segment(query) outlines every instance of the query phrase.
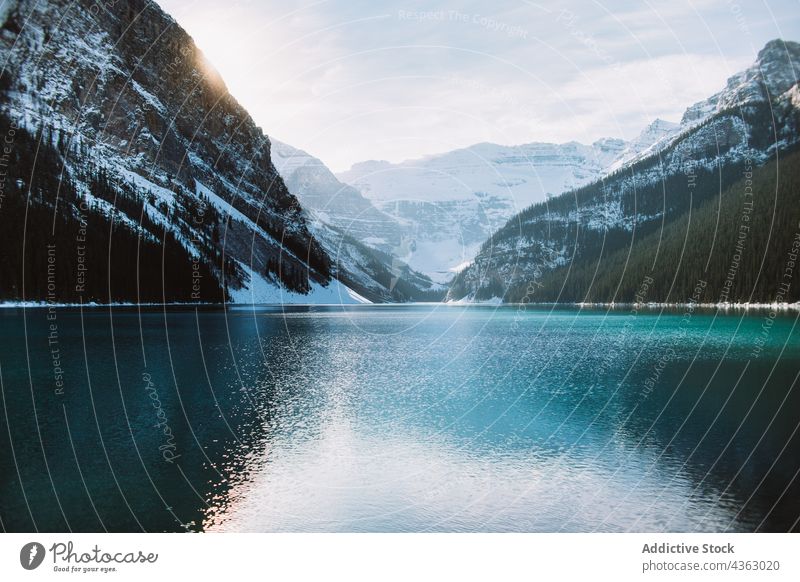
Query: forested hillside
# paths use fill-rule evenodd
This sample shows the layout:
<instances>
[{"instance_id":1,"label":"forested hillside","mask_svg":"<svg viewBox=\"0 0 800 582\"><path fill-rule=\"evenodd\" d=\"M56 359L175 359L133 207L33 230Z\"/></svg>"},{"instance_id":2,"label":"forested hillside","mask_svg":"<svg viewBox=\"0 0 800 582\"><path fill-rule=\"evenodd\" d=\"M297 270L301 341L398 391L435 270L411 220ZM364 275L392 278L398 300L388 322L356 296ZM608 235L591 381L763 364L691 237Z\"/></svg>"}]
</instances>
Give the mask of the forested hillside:
<instances>
[{"instance_id":1,"label":"forested hillside","mask_svg":"<svg viewBox=\"0 0 800 582\"><path fill-rule=\"evenodd\" d=\"M634 233L629 244L600 256L583 259L580 253L574 262L547 273L534 283L532 301L616 302L633 302L647 276L653 280L642 299L649 302L687 302L692 298L700 282L705 282L701 296L694 298L701 302L792 302L800 300L800 282L792 281L800 243L800 207L797 203L800 192L800 151L795 151L752 171L752 178L743 177L701 204L688 209L667 225L648 234ZM506 301L521 301L526 294L529 285L519 285L508 289Z\"/></svg>"}]
</instances>

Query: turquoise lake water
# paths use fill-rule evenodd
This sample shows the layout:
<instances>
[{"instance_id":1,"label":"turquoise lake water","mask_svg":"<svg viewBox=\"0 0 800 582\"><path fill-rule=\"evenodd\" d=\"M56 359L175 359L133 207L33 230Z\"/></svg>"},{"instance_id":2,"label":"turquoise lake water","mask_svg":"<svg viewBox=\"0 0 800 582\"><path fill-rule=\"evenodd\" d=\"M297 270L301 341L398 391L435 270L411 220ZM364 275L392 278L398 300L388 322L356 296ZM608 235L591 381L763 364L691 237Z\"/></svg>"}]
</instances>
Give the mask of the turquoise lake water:
<instances>
[{"instance_id":1,"label":"turquoise lake water","mask_svg":"<svg viewBox=\"0 0 800 582\"><path fill-rule=\"evenodd\" d=\"M800 340L795 311L771 317L768 312L610 311L473 306L416 306L182 308L55 309L0 309L0 521L6 531L783 531L798 529L800 450Z\"/></svg>"}]
</instances>

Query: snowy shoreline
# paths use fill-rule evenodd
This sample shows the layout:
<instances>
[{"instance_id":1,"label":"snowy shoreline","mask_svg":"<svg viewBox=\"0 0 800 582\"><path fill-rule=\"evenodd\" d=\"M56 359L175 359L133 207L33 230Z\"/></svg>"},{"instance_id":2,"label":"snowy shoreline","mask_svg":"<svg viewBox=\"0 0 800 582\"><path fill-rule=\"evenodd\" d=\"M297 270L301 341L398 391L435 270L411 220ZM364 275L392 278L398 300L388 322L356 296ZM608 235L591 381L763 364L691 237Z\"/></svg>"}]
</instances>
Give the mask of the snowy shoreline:
<instances>
[{"instance_id":1,"label":"snowy shoreline","mask_svg":"<svg viewBox=\"0 0 800 582\"><path fill-rule=\"evenodd\" d=\"M45 301L14 301L10 302L0 302L0 309L21 308L46 308L50 307L57 308L88 308L92 309L110 307L157 307L162 306L166 307L177 306L220 306L224 304L210 303L191 302L181 303L138 303L128 302L98 303L94 302L88 303L49 303Z\"/></svg>"},{"instance_id":2,"label":"snowy shoreline","mask_svg":"<svg viewBox=\"0 0 800 582\"><path fill-rule=\"evenodd\" d=\"M800 310L800 302L790 303L706 303L672 302L649 302L645 303L623 302L505 302L495 297L490 299L477 301L464 299L444 302L445 305L454 306L510 306L559 307L593 308L602 309L662 309L687 308L692 307L696 309L739 310L762 309L791 310Z\"/></svg>"},{"instance_id":3,"label":"snowy shoreline","mask_svg":"<svg viewBox=\"0 0 800 582\"><path fill-rule=\"evenodd\" d=\"M692 303L685 302L683 303L660 303L654 302L652 303L574 303L573 305L581 307L626 308L645 308L652 309L675 308L689 308L689 307L705 309L730 310L768 309L785 310L800 310L800 302L792 303Z\"/></svg>"},{"instance_id":4,"label":"snowy shoreline","mask_svg":"<svg viewBox=\"0 0 800 582\"><path fill-rule=\"evenodd\" d=\"M604 309L683 309L691 307L698 309L734 310L739 311L771 309L785 311L800 311L800 302L792 303L630 303L623 302L605 303L571 302L548 302L504 303L495 299L484 301L412 302L404 303L302 303L276 302L254 303L236 302L216 303L202 302L138 303L127 302L117 303L54 303L30 301L22 302L0 302L0 309L23 308L87 308L92 309L114 307L232 307L236 308L247 307L344 306L367 305L375 307L386 306L406 306L437 305L453 307L457 306L494 307L518 307L523 305L534 307L562 307Z\"/></svg>"},{"instance_id":5,"label":"snowy shoreline","mask_svg":"<svg viewBox=\"0 0 800 582\"><path fill-rule=\"evenodd\" d=\"M367 303L248 303L227 302L223 303L180 302L162 303L88 303L84 304L76 303L19 302L0 302L0 309L7 309L22 308L26 309L61 308L85 308L90 309L126 307L130 308L141 307L197 307L216 308L225 307L230 308L253 307L268 307L327 306L342 306L375 305ZM382 305L407 305L409 304L384 304Z\"/></svg>"}]
</instances>

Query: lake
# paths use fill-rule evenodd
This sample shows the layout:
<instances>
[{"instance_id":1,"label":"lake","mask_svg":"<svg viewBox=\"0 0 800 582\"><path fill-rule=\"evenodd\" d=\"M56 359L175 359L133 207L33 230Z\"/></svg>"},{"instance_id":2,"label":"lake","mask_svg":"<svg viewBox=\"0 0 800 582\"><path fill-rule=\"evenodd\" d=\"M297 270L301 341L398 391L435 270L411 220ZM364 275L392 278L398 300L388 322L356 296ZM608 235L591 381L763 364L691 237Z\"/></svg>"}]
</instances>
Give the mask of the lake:
<instances>
[{"instance_id":1,"label":"lake","mask_svg":"<svg viewBox=\"0 0 800 582\"><path fill-rule=\"evenodd\" d=\"M800 395L800 338L796 313L690 311L553 309L511 306L397 305L332 307L126 308L0 308L0 524L6 531L525 531L796 531L800 514Z\"/></svg>"}]
</instances>

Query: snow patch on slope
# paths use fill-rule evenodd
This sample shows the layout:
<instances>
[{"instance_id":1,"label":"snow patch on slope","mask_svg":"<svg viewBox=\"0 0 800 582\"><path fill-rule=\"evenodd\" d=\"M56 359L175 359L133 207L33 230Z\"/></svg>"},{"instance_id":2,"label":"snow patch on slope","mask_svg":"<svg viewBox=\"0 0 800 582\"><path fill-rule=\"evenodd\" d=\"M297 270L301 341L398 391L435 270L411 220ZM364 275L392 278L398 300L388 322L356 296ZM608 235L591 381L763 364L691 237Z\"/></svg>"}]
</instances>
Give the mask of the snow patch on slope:
<instances>
[{"instance_id":1,"label":"snow patch on slope","mask_svg":"<svg viewBox=\"0 0 800 582\"><path fill-rule=\"evenodd\" d=\"M303 294L289 291L267 280L261 275L243 263L239 263L240 267L247 273L247 279L243 288L230 291L231 302L239 304L302 304L325 305L346 305L372 303L338 281L333 279L327 287L312 282L311 291L307 294Z\"/></svg>"},{"instance_id":2,"label":"snow patch on slope","mask_svg":"<svg viewBox=\"0 0 800 582\"><path fill-rule=\"evenodd\" d=\"M620 157L616 160L607 168L606 173L610 173L637 160L642 159L657 152L665 146L681 129L680 124L667 121L658 118L652 122L633 140L628 145Z\"/></svg>"}]
</instances>

